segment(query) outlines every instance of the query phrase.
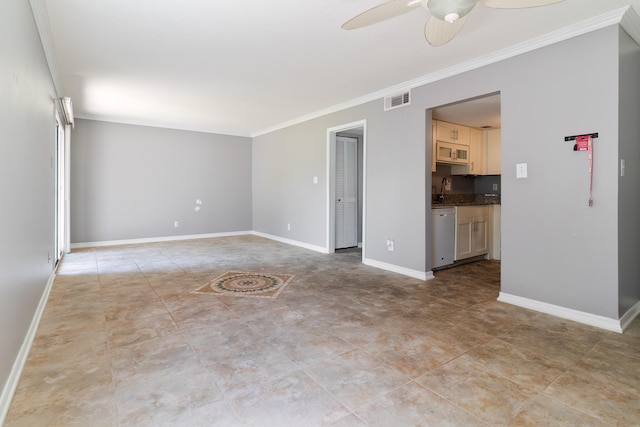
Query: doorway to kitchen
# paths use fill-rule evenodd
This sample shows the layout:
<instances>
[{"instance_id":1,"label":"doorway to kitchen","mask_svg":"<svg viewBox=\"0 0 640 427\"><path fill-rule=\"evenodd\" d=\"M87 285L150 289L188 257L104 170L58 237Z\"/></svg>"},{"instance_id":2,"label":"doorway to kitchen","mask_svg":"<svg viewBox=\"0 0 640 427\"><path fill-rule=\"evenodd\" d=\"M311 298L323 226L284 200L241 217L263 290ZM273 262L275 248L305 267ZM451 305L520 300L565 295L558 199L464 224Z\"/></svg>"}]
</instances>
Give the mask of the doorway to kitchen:
<instances>
[{"instance_id":1,"label":"doorway to kitchen","mask_svg":"<svg viewBox=\"0 0 640 427\"><path fill-rule=\"evenodd\" d=\"M456 207L453 262L449 262L445 267L480 259L501 260L501 199L502 195L501 164L501 94L497 92L432 108L432 163L431 168L432 172L431 203L432 208L447 208ZM432 266L440 265L432 256ZM436 252L432 246L432 255Z\"/></svg>"},{"instance_id":2,"label":"doorway to kitchen","mask_svg":"<svg viewBox=\"0 0 640 427\"><path fill-rule=\"evenodd\" d=\"M365 256L364 230L365 226L365 202L364 198L366 145L366 119L327 129L327 233L326 240L328 253L333 253L337 250L347 248L362 248L362 256Z\"/></svg>"}]
</instances>

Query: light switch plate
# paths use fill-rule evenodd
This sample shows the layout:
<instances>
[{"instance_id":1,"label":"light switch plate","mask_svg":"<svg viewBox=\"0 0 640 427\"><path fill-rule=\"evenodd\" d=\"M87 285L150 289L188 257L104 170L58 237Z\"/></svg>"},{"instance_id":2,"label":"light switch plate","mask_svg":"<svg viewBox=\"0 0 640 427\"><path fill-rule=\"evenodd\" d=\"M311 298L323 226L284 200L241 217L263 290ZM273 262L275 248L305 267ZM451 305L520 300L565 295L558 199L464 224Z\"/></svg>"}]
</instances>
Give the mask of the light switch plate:
<instances>
[{"instance_id":1,"label":"light switch plate","mask_svg":"<svg viewBox=\"0 0 640 427\"><path fill-rule=\"evenodd\" d=\"M527 178L528 174L527 173L527 163L518 163L520 164L516 164L516 178Z\"/></svg>"}]
</instances>

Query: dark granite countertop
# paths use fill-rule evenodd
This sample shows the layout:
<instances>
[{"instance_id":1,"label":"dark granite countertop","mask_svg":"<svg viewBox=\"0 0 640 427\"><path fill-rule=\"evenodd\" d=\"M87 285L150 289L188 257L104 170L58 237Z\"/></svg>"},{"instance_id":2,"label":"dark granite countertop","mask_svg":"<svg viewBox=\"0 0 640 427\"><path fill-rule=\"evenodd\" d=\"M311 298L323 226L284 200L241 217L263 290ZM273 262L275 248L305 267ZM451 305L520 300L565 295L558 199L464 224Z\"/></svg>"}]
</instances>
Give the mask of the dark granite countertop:
<instances>
[{"instance_id":1,"label":"dark granite countertop","mask_svg":"<svg viewBox=\"0 0 640 427\"><path fill-rule=\"evenodd\" d=\"M438 195L433 195L432 200L432 208L436 208L440 206L444 207L459 206L492 205L501 203L501 198L499 194L445 194L443 202L439 200Z\"/></svg>"}]
</instances>

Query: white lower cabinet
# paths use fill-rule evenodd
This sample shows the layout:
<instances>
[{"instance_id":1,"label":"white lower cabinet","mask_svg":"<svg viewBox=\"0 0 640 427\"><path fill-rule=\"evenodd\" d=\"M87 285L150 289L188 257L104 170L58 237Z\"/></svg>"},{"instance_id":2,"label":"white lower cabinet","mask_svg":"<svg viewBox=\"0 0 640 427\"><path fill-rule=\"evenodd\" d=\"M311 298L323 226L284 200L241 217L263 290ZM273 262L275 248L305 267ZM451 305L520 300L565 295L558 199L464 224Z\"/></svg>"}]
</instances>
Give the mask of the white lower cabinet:
<instances>
[{"instance_id":1,"label":"white lower cabinet","mask_svg":"<svg viewBox=\"0 0 640 427\"><path fill-rule=\"evenodd\" d=\"M456 241L455 260L461 260L489 253L489 230L490 206L458 206L456 209Z\"/></svg>"}]
</instances>

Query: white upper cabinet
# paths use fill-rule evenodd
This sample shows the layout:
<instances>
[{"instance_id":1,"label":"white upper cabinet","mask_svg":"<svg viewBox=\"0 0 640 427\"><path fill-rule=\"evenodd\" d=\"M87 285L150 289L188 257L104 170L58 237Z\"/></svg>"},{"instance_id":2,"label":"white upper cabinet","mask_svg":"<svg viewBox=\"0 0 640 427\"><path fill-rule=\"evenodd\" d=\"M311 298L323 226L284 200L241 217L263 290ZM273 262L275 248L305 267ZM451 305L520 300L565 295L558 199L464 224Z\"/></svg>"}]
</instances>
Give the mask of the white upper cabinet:
<instances>
[{"instance_id":1,"label":"white upper cabinet","mask_svg":"<svg viewBox=\"0 0 640 427\"><path fill-rule=\"evenodd\" d=\"M501 129L491 129L486 131L485 138L485 144L486 170L485 175L497 175L501 174Z\"/></svg>"},{"instance_id":2,"label":"white upper cabinet","mask_svg":"<svg viewBox=\"0 0 640 427\"><path fill-rule=\"evenodd\" d=\"M485 164L484 155L484 142L483 131L475 128L469 128L469 132L470 136L469 141L469 156L468 173L474 175L480 175L484 173Z\"/></svg>"},{"instance_id":3,"label":"white upper cabinet","mask_svg":"<svg viewBox=\"0 0 640 427\"><path fill-rule=\"evenodd\" d=\"M436 140L438 141L458 144L467 145L469 144L469 128L465 126L441 121L437 120L436 123Z\"/></svg>"}]
</instances>

